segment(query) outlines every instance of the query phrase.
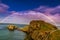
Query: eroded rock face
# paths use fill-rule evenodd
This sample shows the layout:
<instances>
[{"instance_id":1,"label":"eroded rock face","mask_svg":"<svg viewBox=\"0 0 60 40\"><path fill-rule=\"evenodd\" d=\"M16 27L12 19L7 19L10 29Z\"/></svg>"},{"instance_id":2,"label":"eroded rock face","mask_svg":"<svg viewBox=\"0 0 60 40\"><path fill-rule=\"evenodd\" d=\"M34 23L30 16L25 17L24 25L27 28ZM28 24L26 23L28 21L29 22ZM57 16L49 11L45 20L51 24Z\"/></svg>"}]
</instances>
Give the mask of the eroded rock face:
<instances>
[{"instance_id":1,"label":"eroded rock face","mask_svg":"<svg viewBox=\"0 0 60 40\"><path fill-rule=\"evenodd\" d=\"M57 28L57 27L51 24L41 20L34 20L30 22L30 25L31 27L37 29L35 28L43 29L47 30L47 29L52 30L58 29ZM46 28L46 29L45 29L45 28Z\"/></svg>"},{"instance_id":2,"label":"eroded rock face","mask_svg":"<svg viewBox=\"0 0 60 40\"><path fill-rule=\"evenodd\" d=\"M57 30L53 32L49 35L49 40L60 40L60 30Z\"/></svg>"},{"instance_id":3,"label":"eroded rock face","mask_svg":"<svg viewBox=\"0 0 60 40\"><path fill-rule=\"evenodd\" d=\"M49 35L51 31L56 30L57 30L57 27L51 24L41 20L35 20L31 21L29 25L24 27L25 28L22 28L18 29L26 33L27 34L25 40L48 40L48 35Z\"/></svg>"}]
</instances>

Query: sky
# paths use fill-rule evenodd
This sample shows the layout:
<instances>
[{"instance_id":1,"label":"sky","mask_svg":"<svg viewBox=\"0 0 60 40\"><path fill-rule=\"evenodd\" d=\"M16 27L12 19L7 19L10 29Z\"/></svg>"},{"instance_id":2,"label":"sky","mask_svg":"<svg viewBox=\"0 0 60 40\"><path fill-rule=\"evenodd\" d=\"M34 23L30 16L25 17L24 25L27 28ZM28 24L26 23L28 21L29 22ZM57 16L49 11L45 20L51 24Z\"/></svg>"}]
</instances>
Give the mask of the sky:
<instances>
[{"instance_id":1,"label":"sky","mask_svg":"<svg viewBox=\"0 0 60 40\"><path fill-rule=\"evenodd\" d=\"M0 22L3 23L12 23L23 24L27 24L32 20L43 20L50 23L57 25L60 25L60 20L59 22L60 18L60 1L56 0L0 0Z\"/></svg>"}]
</instances>

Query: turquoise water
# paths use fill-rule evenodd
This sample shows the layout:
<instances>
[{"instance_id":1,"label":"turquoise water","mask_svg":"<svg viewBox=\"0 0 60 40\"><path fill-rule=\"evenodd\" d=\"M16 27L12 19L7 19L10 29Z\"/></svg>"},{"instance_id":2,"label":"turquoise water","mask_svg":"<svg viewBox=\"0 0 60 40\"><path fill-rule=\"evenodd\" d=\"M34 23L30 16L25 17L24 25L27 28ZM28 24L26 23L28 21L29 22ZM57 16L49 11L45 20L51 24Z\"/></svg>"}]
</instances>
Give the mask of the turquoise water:
<instances>
[{"instance_id":1,"label":"turquoise water","mask_svg":"<svg viewBox=\"0 0 60 40\"><path fill-rule=\"evenodd\" d=\"M13 32L9 31L6 29L7 25L0 25L0 40L23 40L25 35L22 31L18 31L16 30ZM22 27L25 25L18 25L16 26Z\"/></svg>"}]
</instances>

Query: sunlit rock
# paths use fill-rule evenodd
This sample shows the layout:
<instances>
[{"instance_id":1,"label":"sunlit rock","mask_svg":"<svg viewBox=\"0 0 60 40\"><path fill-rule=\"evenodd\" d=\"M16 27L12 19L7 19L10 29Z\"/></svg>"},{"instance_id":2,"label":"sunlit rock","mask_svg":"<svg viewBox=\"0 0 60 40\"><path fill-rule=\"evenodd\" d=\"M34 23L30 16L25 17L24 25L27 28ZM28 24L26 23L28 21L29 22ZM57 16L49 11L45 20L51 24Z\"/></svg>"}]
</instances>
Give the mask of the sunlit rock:
<instances>
[{"instance_id":1,"label":"sunlit rock","mask_svg":"<svg viewBox=\"0 0 60 40\"><path fill-rule=\"evenodd\" d=\"M51 24L41 20L32 20L29 25L22 28L20 28L16 29L22 31L26 33L26 38L23 40L48 40L48 35L49 35L51 31L57 30L57 27Z\"/></svg>"},{"instance_id":2,"label":"sunlit rock","mask_svg":"<svg viewBox=\"0 0 60 40\"><path fill-rule=\"evenodd\" d=\"M60 30L55 30L54 32L53 30L49 36L49 40L60 40Z\"/></svg>"},{"instance_id":3,"label":"sunlit rock","mask_svg":"<svg viewBox=\"0 0 60 40\"><path fill-rule=\"evenodd\" d=\"M13 31L18 28L14 25L8 25L7 29L10 31Z\"/></svg>"}]
</instances>

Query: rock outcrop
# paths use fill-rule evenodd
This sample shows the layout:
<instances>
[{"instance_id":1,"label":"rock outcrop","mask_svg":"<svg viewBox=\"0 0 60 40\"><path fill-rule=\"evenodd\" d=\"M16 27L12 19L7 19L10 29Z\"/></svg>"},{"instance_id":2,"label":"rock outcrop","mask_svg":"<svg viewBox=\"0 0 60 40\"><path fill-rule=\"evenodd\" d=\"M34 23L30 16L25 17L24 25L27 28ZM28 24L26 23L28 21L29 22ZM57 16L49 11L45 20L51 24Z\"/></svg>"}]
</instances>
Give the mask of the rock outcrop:
<instances>
[{"instance_id":1,"label":"rock outcrop","mask_svg":"<svg viewBox=\"0 0 60 40\"><path fill-rule=\"evenodd\" d=\"M13 31L17 29L18 28L14 25L8 25L7 29L10 31Z\"/></svg>"},{"instance_id":2,"label":"rock outcrop","mask_svg":"<svg viewBox=\"0 0 60 40\"><path fill-rule=\"evenodd\" d=\"M16 29L22 31L26 33L26 37L25 40L48 40L48 35L49 35L51 31L57 30L57 27L51 24L41 20L35 20L31 21L29 25L24 27L25 28L20 28Z\"/></svg>"},{"instance_id":3,"label":"rock outcrop","mask_svg":"<svg viewBox=\"0 0 60 40\"><path fill-rule=\"evenodd\" d=\"M56 30L52 32L49 36L49 40L60 40L60 30Z\"/></svg>"},{"instance_id":4,"label":"rock outcrop","mask_svg":"<svg viewBox=\"0 0 60 40\"><path fill-rule=\"evenodd\" d=\"M9 31L20 30L18 31L22 31L27 34L26 35L26 36L24 40L60 40L60 33L59 35L60 31L59 29L58 31L58 28L56 26L46 22L41 20L32 20L29 25L26 26L22 28L19 28L13 25L9 25L8 28Z\"/></svg>"}]
</instances>

